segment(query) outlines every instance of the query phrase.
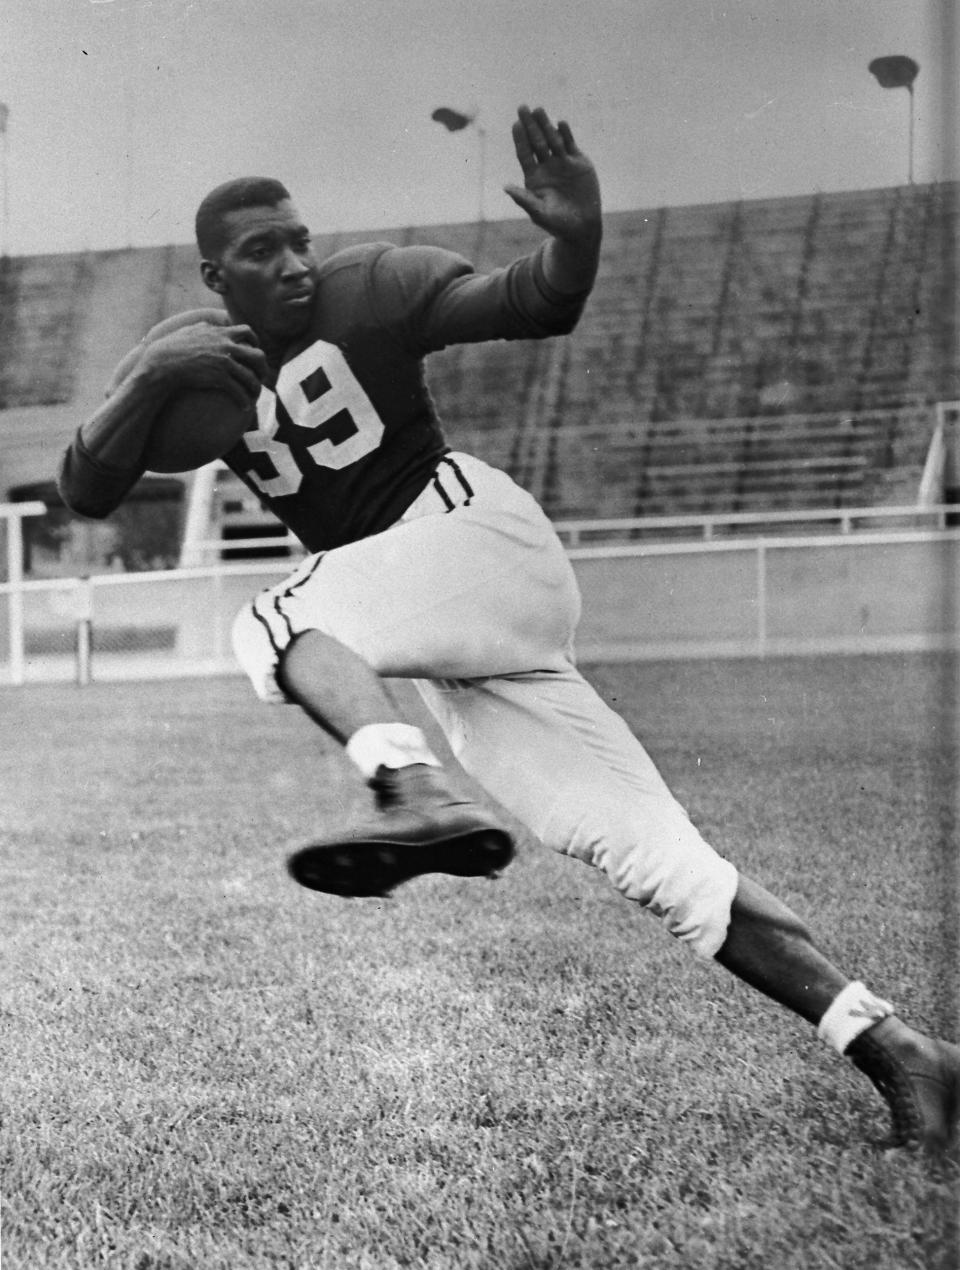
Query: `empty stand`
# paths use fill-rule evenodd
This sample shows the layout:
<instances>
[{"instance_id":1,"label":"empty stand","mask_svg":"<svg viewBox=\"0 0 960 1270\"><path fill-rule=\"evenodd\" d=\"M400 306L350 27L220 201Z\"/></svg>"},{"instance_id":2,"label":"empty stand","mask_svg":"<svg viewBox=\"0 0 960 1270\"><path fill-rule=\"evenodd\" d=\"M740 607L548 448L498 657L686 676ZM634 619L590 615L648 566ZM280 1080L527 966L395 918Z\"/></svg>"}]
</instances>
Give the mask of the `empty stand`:
<instances>
[{"instance_id":1,"label":"empty stand","mask_svg":"<svg viewBox=\"0 0 960 1270\"><path fill-rule=\"evenodd\" d=\"M960 345L956 307L959 185L947 183L607 214L599 278L579 326L571 338L453 347L428 359L428 377L451 443L507 468L559 518L912 501L932 429L933 403L960 398ZM50 477L73 426L96 403L116 361L153 323L174 312L213 302L199 277L194 246L7 259L0 268L0 490ZM503 264L538 243L541 234L523 218L511 221L409 227L322 235L315 242L320 258L357 242L432 243L463 254L483 270ZM259 515L226 493L221 520L263 529Z\"/></svg>"},{"instance_id":2,"label":"empty stand","mask_svg":"<svg viewBox=\"0 0 960 1270\"><path fill-rule=\"evenodd\" d=\"M95 270L93 257L82 253L69 255L10 258L0 260L0 398L0 409L40 403L59 403L71 400L78 363L77 340L80 321Z\"/></svg>"}]
</instances>

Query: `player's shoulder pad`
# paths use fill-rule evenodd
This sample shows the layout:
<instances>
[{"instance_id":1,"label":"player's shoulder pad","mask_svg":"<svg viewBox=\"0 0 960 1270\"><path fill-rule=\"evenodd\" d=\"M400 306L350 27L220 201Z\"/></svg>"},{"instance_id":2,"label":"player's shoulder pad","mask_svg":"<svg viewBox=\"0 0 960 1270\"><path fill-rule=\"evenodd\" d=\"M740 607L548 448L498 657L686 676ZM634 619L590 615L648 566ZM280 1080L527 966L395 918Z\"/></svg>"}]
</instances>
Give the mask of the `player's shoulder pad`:
<instances>
[{"instance_id":1,"label":"player's shoulder pad","mask_svg":"<svg viewBox=\"0 0 960 1270\"><path fill-rule=\"evenodd\" d=\"M429 321L428 316L435 302L452 287L475 273L473 265L463 256L441 247L429 245L410 245L383 252L377 259L371 272L372 291L377 310L388 324L399 322L405 326L414 319L418 329L410 331L418 343L424 333L423 323Z\"/></svg>"},{"instance_id":2,"label":"player's shoulder pad","mask_svg":"<svg viewBox=\"0 0 960 1270\"><path fill-rule=\"evenodd\" d=\"M361 298L382 325L392 329L405 328L413 318L419 320L430 308L436 297L457 280L473 273L473 267L466 258L440 247L424 245L398 245L380 241L360 244L345 249L328 258L321 267L319 281L335 289L338 279L350 280L352 294L355 304ZM353 279L359 283L359 289L353 290Z\"/></svg>"},{"instance_id":3,"label":"player's shoulder pad","mask_svg":"<svg viewBox=\"0 0 960 1270\"><path fill-rule=\"evenodd\" d=\"M426 276L453 276L474 271L471 263L463 256L444 248L422 244L400 246L386 241L373 241L353 245L338 252L327 258L320 267L319 276L323 278L342 269L360 266L383 272L422 279Z\"/></svg>"},{"instance_id":4,"label":"player's shoulder pad","mask_svg":"<svg viewBox=\"0 0 960 1270\"><path fill-rule=\"evenodd\" d=\"M379 241L354 244L340 250L323 260L318 270L318 278L322 280L342 270L360 267L369 267L383 252L395 249L393 244L387 242Z\"/></svg>"},{"instance_id":5,"label":"player's shoulder pad","mask_svg":"<svg viewBox=\"0 0 960 1270\"><path fill-rule=\"evenodd\" d=\"M475 272L473 265L463 256L444 248L431 245L418 244L388 249L382 252L374 263L371 274L379 304L385 312L410 313L421 311L451 284Z\"/></svg>"}]
</instances>

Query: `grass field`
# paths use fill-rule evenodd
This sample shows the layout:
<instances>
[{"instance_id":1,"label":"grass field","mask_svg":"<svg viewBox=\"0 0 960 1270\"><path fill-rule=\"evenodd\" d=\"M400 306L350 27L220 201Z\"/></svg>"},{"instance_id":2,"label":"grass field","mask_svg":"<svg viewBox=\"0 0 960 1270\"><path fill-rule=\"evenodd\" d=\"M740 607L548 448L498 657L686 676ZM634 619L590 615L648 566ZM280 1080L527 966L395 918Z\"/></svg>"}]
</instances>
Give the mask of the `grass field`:
<instances>
[{"instance_id":1,"label":"grass field","mask_svg":"<svg viewBox=\"0 0 960 1270\"><path fill-rule=\"evenodd\" d=\"M888 1270L959 1265L956 1174L879 1153L886 1113L871 1087L802 1026L711 966L699 964L591 871L530 844L499 883L422 878L388 901L341 901L297 890L282 871L284 845L365 795L339 753L323 745L296 710L259 707L239 680L3 690L2 812L3 1270L106 1266L134 1270L395 1270L616 1270L621 1267ZM695 819L721 850L809 916L828 950L925 1028L957 1035L956 661L944 657L890 657L595 667L590 676L638 730Z\"/></svg>"}]
</instances>

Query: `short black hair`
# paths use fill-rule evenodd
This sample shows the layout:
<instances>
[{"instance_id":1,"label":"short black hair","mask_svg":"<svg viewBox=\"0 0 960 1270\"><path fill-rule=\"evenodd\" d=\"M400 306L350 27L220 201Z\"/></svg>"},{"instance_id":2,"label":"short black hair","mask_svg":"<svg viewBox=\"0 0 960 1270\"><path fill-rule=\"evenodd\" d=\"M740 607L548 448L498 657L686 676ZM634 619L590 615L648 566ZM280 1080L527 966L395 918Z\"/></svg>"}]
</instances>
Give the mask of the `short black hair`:
<instances>
[{"instance_id":1,"label":"short black hair","mask_svg":"<svg viewBox=\"0 0 960 1270\"><path fill-rule=\"evenodd\" d=\"M217 186L202 201L197 211L195 221L195 231L197 243L201 256L205 259L215 259L225 246L224 217L230 212L249 207L274 207L290 198L290 194L281 182L273 178L255 177L240 177Z\"/></svg>"}]
</instances>

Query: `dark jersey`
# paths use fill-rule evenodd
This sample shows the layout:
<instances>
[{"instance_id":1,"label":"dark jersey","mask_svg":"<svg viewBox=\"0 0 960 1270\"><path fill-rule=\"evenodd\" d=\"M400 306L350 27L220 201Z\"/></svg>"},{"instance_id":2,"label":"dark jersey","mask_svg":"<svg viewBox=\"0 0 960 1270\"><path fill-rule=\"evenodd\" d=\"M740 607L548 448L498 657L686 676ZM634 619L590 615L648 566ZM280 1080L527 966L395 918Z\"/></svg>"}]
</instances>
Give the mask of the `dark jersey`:
<instances>
[{"instance_id":1,"label":"dark jersey","mask_svg":"<svg viewBox=\"0 0 960 1270\"><path fill-rule=\"evenodd\" d=\"M257 422L224 457L224 461L310 550L328 549L379 532L395 522L427 484L447 447L425 379L423 357L448 345L497 339L535 338L568 332L576 324L585 296L562 296L546 284L539 251L491 274L478 275L464 258L439 248L367 244L336 254L321 265L310 327L270 369L257 404ZM76 439L64 462L60 483L69 504L69 487L91 467L91 457ZM93 462L93 469L106 496L111 474ZM128 474L121 497L140 472Z\"/></svg>"}]
</instances>

